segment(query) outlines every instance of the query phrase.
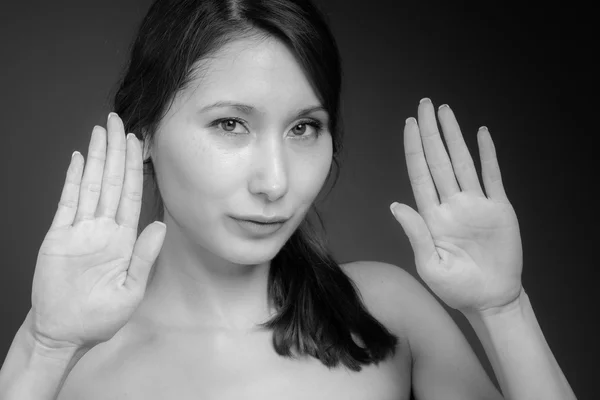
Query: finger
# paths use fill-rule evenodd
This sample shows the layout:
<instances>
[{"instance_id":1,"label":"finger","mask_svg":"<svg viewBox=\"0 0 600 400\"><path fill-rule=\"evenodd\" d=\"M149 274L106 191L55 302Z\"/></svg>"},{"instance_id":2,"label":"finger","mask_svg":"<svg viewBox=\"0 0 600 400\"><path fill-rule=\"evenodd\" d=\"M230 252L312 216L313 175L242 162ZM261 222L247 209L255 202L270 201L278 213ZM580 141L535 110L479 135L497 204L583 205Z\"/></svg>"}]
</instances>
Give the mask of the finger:
<instances>
[{"instance_id":1,"label":"finger","mask_svg":"<svg viewBox=\"0 0 600 400\"><path fill-rule=\"evenodd\" d=\"M125 165L126 149L126 142L123 124L119 117L114 113L110 113L107 124L108 130L107 157L103 172L102 183L102 188L99 201L97 216L115 219L117 212L123 186Z\"/></svg>"},{"instance_id":2,"label":"finger","mask_svg":"<svg viewBox=\"0 0 600 400\"><path fill-rule=\"evenodd\" d=\"M152 267L161 250L166 233L166 225L159 220L147 226L142 232L135 243L126 280L123 285L129 289L138 291L139 294L143 295L146 287L149 274Z\"/></svg>"},{"instance_id":3,"label":"finger","mask_svg":"<svg viewBox=\"0 0 600 400\"><path fill-rule=\"evenodd\" d=\"M453 169L459 184L462 191L473 193L482 197L485 197L483 193L475 167L470 153L466 145L455 115L448 105L442 105L438 111L438 115L439 119L452 162Z\"/></svg>"},{"instance_id":4,"label":"finger","mask_svg":"<svg viewBox=\"0 0 600 400\"><path fill-rule=\"evenodd\" d=\"M415 118L407 118L404 130L404 144L408 175L419 212L423 213L431 207L439 205L438 195L428 167L426 162L418 126Z\"/></svg>"},{"instance_id":5,"label":"finger","mask_svg":"<svg viewBox=\"0 0 600 400\"><path fill-rule=\"evenodd\" d=\"M141 204L143 189L143 166L141 149L135 134L129 133L126 141L127 151L126 156L125 179L118 210L116 222L121 225L135 230L137 235L137 230L141 208Z\"/></svg>"},{"instance_id":6,"label":"finger","mask_svg":"<svg viewBox=\"0 0 600 400\"><path fill-rule=\"evenodd\" d=\"M420 214L407 205L394 202L390 207L394 216L401 225L408 238L414 253L416 266L420 269L429 264L433 259L439 262L439 257L430 231L426 223Z\"/></svg>"},{"instance_id":7,"label":"finger","mask_svg":"<svg viewBox=\"0 0 600 400\"><path fill-rule=\"evenodd\" d=\"M68 168L65 181L56 213L51 224L50 230L63 228L72 225L77 210L83 165L83 157L79 152L75 151L72 155L71 161Z\"/></svg>"},{"instance_id":8,"label":"finger","mask_svg":"<svg viewBox=\"0 0 600 400\"><path fill-rule=\"evenodd\" d=\"M482 175L486 193L489 198L501 202L509 202L504 189L499 166L494 145L487 127L481 127L479 130L477 135L482 166Z\"/></svg>"},{"instance_id":9,"label":"finger","mask_svg":"<svg viewBox=\"0 0 600 400\"><path fill-rule=\"evenodd\" d=\"M74 223L86 220L94 219L102 186L102 179L106 156L106 132L104 128L99 126L94 126L89 145L79 196L79 203Z\"/></svg>"},{"instance_id":10,"label":"finger","mask_svg":"<svg viewBox=\"0 0 600 400\"><path fill-rule=\"evenodd\" d=\"M421 100L418 110L419 127L423 143L426 159L441 200L443 203L449 197L459 192L460 190L454 174L453 168L441 138L437 125L433 105L427 97Z\"/></svg>"}]
</instances>

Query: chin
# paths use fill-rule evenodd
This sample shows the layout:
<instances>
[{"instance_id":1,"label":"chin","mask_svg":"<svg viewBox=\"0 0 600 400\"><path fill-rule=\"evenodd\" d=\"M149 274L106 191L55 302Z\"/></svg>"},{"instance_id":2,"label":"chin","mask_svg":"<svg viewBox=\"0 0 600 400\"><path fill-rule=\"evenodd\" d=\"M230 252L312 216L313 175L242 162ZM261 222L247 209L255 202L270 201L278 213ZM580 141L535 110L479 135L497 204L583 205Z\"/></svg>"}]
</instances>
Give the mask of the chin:
<instances>
[{"instance_id":1,"label":"chin","mask_svg":"<svg viewBox=\"0 0 600 400\"><path fill-rule=\"evenodd\" d=\"M234 263L244 265L255 265L265 263L271 261L278 253L281 249L282 246L278 243L263 243L265 244L247 243L249 244L236 246L229 245L223 257Z\"/></svg>"}]
</instances>

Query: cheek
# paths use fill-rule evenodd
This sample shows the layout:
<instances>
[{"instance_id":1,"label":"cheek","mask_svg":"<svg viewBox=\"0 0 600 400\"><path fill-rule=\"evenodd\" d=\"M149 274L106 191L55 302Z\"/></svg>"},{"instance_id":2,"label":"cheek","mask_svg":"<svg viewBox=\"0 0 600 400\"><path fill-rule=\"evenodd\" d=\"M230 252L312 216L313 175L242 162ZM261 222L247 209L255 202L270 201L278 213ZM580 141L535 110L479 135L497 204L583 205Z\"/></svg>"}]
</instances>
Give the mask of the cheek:
<instances>
[{"instance_id":1,"label":"cheek","mask_svg":"<svg viewBox=\"0 0 600 400\"><path fill-rule=\"evenodd\" d=\"M223 198L233 193L242 182L244 177L239 171L244 171L243 160L238 153L219 148L213 145L204 145L193 150L190 159L188 159L189 165L194 165L194 170L188 172L188 179L194 184L198 191L213 197Z\"/></svg>"},{"instance_id":2,"label":"cheek","mask_svg":"<svg viewBox=\"0 0 600 400\"><path fill-rule=\"evenodd\" d=\"M178 202L193 202L198 205L204 204L209 205L211 199L218 201L230 197L240 185L239 180L244 177L238 172L244 168L240 165L243 161L237 154L217 147L210 143L205 143L197 139L188 141L178 146L173 146L163 153L161 169L162 175L161 190L171 197L175 196L179 198Z\"/></svg>"},{"instance_id":3,"label":"cheek","mask_svg":"<svg viewBox=\"0 0 600 400\"><path fill-rule=\"evenodd\" d=\"M314 200L323 186L327 178L331 166L332 156L331 147L323 145L319 150L312 153L308 156L305 155L296 165L295 178L295 182L298 187L298 193L302 193L304 202L310 203Z\"/></svg>"}]
</instances>

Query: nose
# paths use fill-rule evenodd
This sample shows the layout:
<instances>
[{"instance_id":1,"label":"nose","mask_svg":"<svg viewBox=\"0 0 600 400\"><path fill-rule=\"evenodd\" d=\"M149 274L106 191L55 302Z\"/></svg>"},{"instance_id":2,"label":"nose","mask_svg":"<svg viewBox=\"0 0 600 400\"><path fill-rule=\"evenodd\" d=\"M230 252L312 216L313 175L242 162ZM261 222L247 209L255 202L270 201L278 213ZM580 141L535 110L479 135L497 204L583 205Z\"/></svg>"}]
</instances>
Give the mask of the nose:
<instances>
[{"instance_id":1,"label":"nose","mask_svg":"<svg viewBox=\"0 0 600 400\"><path fill-rule=\"evenodd\" d=\"M285 149L277 139L267 139L258 145L253 161L251 178L249 184L249 189L252 194L265 195L270 202L275 201L283 196L288 191L288 180L286 166Z\"/></svg>"}]
</instances>

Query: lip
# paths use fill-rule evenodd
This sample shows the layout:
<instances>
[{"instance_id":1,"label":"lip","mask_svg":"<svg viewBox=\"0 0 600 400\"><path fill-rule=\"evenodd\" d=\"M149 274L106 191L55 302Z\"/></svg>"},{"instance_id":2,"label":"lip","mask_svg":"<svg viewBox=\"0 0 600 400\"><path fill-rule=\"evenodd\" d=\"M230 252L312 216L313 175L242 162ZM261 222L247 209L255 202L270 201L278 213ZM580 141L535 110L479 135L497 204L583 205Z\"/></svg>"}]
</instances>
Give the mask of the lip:
<instances>
[{"instance_id":1,"label":"lip","mask_svg":"<svg viewBox=\"0 0 600 400\"><path fill-rule=\"evenodd\" d=\"M258 215L256 216L233 216L234 219L245 221L249 221L261 223L284 223L288 218L273 216L275 217L265 217Z\"/></svg>"},{"instance_id":2,"label":"lip","mask_svg":"<svg viewBox=\"0 0 600 400\"><path fill-rule=\"evenodd\" d=\"M254 221L239 219L235 217L231 217L236 223L236 224L244 233L249 234L253 236L267 236L272 234L276 232L284 225L285 221L272 223L262 223Z\"/></svg>"}]
</instances>

